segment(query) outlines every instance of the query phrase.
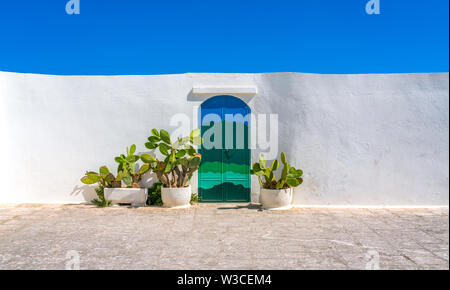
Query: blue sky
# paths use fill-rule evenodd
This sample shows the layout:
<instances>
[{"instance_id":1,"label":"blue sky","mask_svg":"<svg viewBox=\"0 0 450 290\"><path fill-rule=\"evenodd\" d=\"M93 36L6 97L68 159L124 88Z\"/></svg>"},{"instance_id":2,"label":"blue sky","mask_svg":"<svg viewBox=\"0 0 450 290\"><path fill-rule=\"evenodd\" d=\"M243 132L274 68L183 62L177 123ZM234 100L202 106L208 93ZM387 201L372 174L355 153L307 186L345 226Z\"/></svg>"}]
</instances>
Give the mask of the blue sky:
<instances>
[{"instance_id":1,"label":"blue sky","mask_svg":"<svg viewBox=\"0 0 450 290\"><path fill-rule=\"evenodd\" d=\"M449 72L449 0L380 0L381 15L368 15L365 11L366 0L137 0L80 0L80 15L68 15L65 10L66 0L0 0L0 71L72 75L149 74L163 74L193 72L284 72L337 73L396 73L419 72Z\"/></svg>"}]
</instances>

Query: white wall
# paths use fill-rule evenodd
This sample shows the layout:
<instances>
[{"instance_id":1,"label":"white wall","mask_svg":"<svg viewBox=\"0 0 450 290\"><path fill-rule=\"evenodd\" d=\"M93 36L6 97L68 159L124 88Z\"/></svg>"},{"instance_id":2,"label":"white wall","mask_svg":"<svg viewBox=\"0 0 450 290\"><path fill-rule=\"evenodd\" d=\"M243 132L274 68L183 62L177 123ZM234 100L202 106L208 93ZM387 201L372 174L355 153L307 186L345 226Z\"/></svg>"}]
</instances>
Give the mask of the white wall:
<instances>
[{"instance_id":1,"label":"white wall","mask_svg":"<svg viewBox=\"0 0 450 290\"><path fill-rule=\"evenodd\" d=\"M248 101L253 113L271 113L279 115L279 149L286 152L292 163L305 171L305 183L295 191L295 203L313 205L448 205L449 189L449 74L330 75L286 73L268 74L194 74L151 76L56 76L8 73L0 73L0 125L2 161L0 168L0 203L73 203L91 199L93 192L78 181L86 169L93 170L104 164L114 167L113 157L122 152L126 146L135 143L141 152L146 150L143 145L152 127L172 129L168 124L171 117L178 112L193 116L195 105L199 104L190 92L193 86L258 86L258 95ZM255 182L253 199L257 199L258 188ZM254 150L251 157L255 160L261 151Z\"/></svg>"}]
</instances>

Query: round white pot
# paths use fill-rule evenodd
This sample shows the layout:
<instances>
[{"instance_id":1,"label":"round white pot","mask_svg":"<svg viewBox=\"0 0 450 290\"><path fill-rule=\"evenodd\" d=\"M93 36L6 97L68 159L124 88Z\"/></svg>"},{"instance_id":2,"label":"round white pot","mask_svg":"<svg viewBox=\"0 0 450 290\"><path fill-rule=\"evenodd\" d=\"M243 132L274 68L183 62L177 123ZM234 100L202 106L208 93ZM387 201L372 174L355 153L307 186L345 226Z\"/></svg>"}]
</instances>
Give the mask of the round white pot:
<instances>
[{"instance_id":1,"label":"round white pot","mask_svg":"<svg viewBox=\"0 0 450 290\"><path fill-rule=\"evenodd\" d=\"M191 193L191 188L189 185L188 187L182 188L168 188L162 187L161 190L161 195L163 203L165 207L176 208L185 208L190 207Z\"/></svg>"},{"instance_id":2,"label":"round white pot","mask_svg":"<svg viewBox=\"0 0 450 290\"><path fill-rule=\"evenodd\" d=\"M286 210L292 208L292 188L286 189L267 189L261 188L260 195L260 201L264 209L273 210Z\"/></svg>"}]
</instances>

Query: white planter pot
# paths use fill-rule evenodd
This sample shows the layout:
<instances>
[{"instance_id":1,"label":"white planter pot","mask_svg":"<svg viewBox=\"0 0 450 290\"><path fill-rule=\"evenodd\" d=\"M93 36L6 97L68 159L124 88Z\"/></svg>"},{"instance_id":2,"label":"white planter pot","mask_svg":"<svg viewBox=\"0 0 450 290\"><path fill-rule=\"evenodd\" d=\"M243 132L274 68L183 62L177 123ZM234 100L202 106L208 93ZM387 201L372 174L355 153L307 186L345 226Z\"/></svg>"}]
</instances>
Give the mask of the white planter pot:
<instances>
[{"instance_id":1,"label":"white planter pot","mask_svg":"<svg viewBox=\"0 0 450 290\"><path fill-rule=\"evenodd\" d=\"M190 207L191 193L191 188L189 185L188 187L182 188L168 188L162 187L161 190L161 195L163 203L165 207L174 208L185 208Z\"/></svg>"},{"instance_id":2,"label":"white planter pot","mask_svg":"<svg viewBox=\"0 0 450 290\"><path fill-rule=\"evenodd\" d=\"M105 199L110 200L114 204L130 204L133 206L145 206L147 199L147 188L104 188Z\"/></svg>"},{"instance_id":3,"label":"white planter pot","mask_svg":"<svg viewBox=\"0 0 450 290\"><path fill-rule=\"evenodd\" d=\"M273 210L286 210L292 208L292 188L286 189L275 190L271 189L265 189L261 188L260 195L260 200L262 205L264 209Z\"/></svg>"}]
</instances>

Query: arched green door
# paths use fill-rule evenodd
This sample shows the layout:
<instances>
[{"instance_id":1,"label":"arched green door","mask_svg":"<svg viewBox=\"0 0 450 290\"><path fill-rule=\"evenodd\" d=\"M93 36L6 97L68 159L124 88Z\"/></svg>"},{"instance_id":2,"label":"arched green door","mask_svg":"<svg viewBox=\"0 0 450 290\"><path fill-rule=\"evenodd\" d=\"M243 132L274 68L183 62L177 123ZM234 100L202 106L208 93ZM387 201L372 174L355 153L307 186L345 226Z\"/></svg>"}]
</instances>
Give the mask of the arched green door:
<instances>
[{"instance_id":1,"label":"arched green door","mask_svg":"<svg viewBox=\"0 0 450 290\"><path fill-rule=\"evenodd\" d=\"M199 196L202 202L250 202L250 156L251 152L250 147L250 109L247 104L238 98L230 96L216 96L204 102L200 108L200 117L202 137L204 142L199 150L202 155L202 162L199 169Z\"/></svg>"}]
</instances>

